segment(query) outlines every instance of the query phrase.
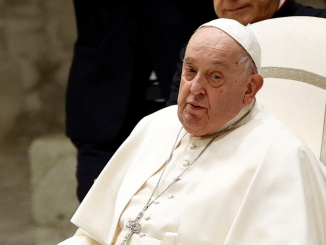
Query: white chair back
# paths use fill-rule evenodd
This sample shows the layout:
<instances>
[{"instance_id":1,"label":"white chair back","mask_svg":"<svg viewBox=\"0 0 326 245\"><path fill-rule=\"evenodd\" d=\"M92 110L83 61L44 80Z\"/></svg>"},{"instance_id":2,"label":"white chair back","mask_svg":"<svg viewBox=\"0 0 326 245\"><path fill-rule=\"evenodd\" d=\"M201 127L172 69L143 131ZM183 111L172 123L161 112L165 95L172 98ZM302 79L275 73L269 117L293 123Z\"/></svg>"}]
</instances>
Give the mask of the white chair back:
<instances>
[{"instance_id":1,"label":"white chair back","mask_svg":"<svg viewBox=\"0 0 326 245\"><path fill-rule=\"evenodd\" d=\"M275 115L301 137L312 150L318 159L320 159L326 165L326 52L326 19L314 17L286 17L262 21L249 26L256 35L262 50L262 65L261 73L264 77L264 85L257 95L257 100L273 111Z\"/></svg>"}]
</instances>

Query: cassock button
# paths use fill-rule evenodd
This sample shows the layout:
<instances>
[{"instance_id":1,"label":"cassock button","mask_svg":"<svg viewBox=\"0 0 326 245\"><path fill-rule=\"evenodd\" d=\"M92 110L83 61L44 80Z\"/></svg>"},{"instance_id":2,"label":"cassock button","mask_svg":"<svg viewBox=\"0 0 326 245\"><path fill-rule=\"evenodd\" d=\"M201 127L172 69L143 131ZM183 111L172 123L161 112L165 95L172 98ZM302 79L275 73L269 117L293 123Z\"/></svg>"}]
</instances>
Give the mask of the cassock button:
<instances>
[{"instance_id":1,"label":"cassock button","mask_svg":"<svg viewBox=\"0 0 326 245\"><path fill-rule=\"evenodd\" d=\"M171 194L169 194L168 197L168 199L172 199L174 196Z\"/></svg>"},{"instance_id":2,"label":"cassock button","mask_svg":"<svg viewBox=\"0 0 326 245\"><path fill-rule=\"evenodd\" d=\"M194 149L196 146L197 145L191 144L189 145L190 149Z\"/></svg>"},{"instance_id":3,"label":"cassock button","mask_svg":"<svg viewBox=\"0 0 326 245\"><path fill-rule=\"evenodd\" d=\"M146 217L145 218L146 221L150 219L150 217L148 216Z\"/></svg>"},{"instance_id":4,"label":"cassock button","mask_svg":"<svg viewBox=\"0 0 326 245\"><path fill-rule=\"evenodd\" d=\"M184 167L188 167L189 166L189 162L186 160L182 162L182 164Z\"/></svg>"},{"instance_id":5,"label":"cassock button","mask_svg":"<svg viewBox=\"0 0 326 245\"><path fill-rule=\"evenodd\" d=\"M155 199L154 204L159 204L159 202L160 201L156 200Z\"/></svg>"},{"instance_id":6,"label":"cassock button","mask_svg":"<svg viewBox=\"0 0 326 245\"><path fill-rule=\"evenodd\" d=\"M139 234L140 237L144 237L146 235L142 232L140 233Z\"/></svg>"},{"instance_id":7,"label":"cassock button","mask_svg":"<svg viewBox=\"0 0 326 245\"><path fill-rule=\"evenodd\" d=\"M184 167L188 167L189 166L189 162L186 160L185 161L184 160L182 164Z\"/></svg>"}]
</instances>

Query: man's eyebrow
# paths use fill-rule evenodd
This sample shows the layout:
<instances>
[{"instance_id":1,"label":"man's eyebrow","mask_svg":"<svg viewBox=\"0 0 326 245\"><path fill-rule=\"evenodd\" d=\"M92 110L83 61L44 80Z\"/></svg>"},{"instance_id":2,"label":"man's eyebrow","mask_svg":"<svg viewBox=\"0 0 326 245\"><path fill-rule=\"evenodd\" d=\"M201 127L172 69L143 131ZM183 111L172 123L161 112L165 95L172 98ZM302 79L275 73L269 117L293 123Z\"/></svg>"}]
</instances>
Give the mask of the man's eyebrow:
<instances>
[{"instance_id":1,"label":"man's eyebrow","mask_svg":"<svg viewBox=\"0 0 326 245\"><path fill-rule=\"evenodd\" d=\"M192 57L185 56L183 60L184 61L188 61L186 60L193 62L195 62L195 59L191 58Z\"/></svg>"},{"instance_id":2,"label":"man's eyebrow","mask_svg":"<svg viewBox=\"0 0 326 245\"><path fill-rule=\"evenodd\" d=\"M216 65L222 65L224 67L228 67L224 62L220 61L216 61L211 64Z\"/></svg>"},{"instance_id":3,"label":"man's eyebrow","mask_svg":"<svg viewBox=\"0 0 326 245\"><path fill-rule=\"evenodd\" d=\"M220 61L215 61L211 63L214 65L220 65L224 67L228 67L224 62ZM196 59L186 56L185 56L183 60L183 62L185 61L196 62Z\"/></svg>"}]
</instances>

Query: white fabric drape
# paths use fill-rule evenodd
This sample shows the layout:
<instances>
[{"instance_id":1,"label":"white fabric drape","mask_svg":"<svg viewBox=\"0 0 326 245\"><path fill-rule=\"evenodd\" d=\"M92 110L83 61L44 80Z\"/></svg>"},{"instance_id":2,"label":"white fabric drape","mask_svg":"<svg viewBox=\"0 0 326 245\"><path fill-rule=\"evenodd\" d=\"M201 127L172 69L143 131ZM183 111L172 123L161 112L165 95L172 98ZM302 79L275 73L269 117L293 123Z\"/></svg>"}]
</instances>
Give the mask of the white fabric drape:
<instances>
[{"instance_id":1,"label":"white fabric drape","mask_svg":"<svg viewBox=\"0 0 326 245\"><path fill-rule=\"evenodd\" d=\"M240 127L216 139L205 153L200 180L196 180L189 198L186 199L182 213L177 222L177 232L170 232L176 236L169 244L182 245L250 245L254 244L265 245L276 244L299 245L326 245L326 183L325 166L318 161L302 140L276 119L270 111L258 104L253 112ZM87 233L88 239L94 240L101 244L112 244L120 234L122 212L129 219L127 205L150 178L159 171L170 153L173 144L181 126L176 114L177 106L171 106L143 119L113 157L99 177L71 221ZM167 228L160 236L152 235L143 237L161 240L164 233L176 230ZM70 244L68 240L61 245L82 245L79 241ZM133 220L139 211L130 216ZM154 216L160 213L153 211Z\"/></svg>"}]
</instances>

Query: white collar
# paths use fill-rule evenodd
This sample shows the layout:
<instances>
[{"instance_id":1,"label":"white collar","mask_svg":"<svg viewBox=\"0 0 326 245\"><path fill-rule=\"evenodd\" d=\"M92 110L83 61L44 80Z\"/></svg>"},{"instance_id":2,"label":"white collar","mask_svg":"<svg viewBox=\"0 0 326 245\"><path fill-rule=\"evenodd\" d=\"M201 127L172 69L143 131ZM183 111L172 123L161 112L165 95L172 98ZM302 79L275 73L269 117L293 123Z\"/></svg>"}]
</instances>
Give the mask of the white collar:
<instances>
[{"instance_id":1,"label":"white collar","mask_svg":"<svg viewBox=\"0 0 326 245\"><path fill-rule=\"evenodd\" d=\"M279 6L278 7L278 11L280 9L286 0L280 0Z\"/></svg>"},{"instance_id":2,"label":"white collar","mask_svg":"<svg viewBox=\"0 0 326 245\"><path fill-rule=\"evenodd\" d=\"M234 123L239 119L245 114L246 114L251 107L254 102L254 100L250 103L252 104L247 105L233 118L226 123L220 128L218 130L208 134L209 135L214 135L218 132L220 132L228 127ZM241 122L237 124L234 128L236 128L242 125L243 125L249 121L250 121L253 116L257 114L257 111L255 110L256 106L256 104L253 109ZM255 111L254 113L252 112Z\"/></svg>"}]
</instances>

